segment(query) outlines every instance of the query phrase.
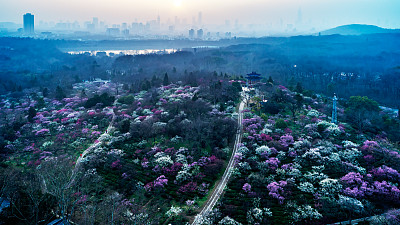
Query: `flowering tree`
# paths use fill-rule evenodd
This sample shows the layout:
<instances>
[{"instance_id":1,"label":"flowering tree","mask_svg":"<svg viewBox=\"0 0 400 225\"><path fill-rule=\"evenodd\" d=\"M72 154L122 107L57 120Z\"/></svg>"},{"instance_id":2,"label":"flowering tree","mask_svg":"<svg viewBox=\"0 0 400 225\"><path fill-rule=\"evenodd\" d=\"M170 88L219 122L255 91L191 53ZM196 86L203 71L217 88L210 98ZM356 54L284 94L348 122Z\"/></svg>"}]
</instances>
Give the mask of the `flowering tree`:
<instances>
[{"instance_id":1,"label":"flowering tree","mask_svg":"<svg viewBox=\"0 0 400 225\"><path fill-rule=\"evenodd\" d=\"M251 191L251 185L247 183L245 183L242 188L246 193L247 191L247 193Z\"/></svg>"},{"instance_id":2,"label":"flowering tree","mask_svg":"<svg viewBox=\"0 0 400 225\"><path fill-rule=\"evenodd\" d=\"M268 184L267 188L269 191L269 195L274 198L278 200L279 204L283 204L283 202L285 199L283 195L284 195L284 188L287 184L287 181L281 181L277 182L273 182L269 184Z\"/></svg>"}]
</instances>

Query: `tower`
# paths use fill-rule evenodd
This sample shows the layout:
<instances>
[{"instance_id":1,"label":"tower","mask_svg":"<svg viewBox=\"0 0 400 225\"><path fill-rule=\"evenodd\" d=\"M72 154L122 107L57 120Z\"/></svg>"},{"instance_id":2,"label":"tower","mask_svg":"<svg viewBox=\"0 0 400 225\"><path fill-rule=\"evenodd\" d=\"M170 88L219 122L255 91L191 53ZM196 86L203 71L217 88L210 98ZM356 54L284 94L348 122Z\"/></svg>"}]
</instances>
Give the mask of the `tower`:
<instances>
[{"instance_id":1,"label":"tower","mask_svg":"<svg viewBox=\"0 0 400 225\"><path fill-rule=\"evenodd\" d=\"M337 99L336 94L334 94L333 101L332 117L332 123L338 124L337 123L337 103L338 97Z\"/></svg>"},{"instance_id":2,"label":"tower","mask_svg":"<svg viewBox=\"0 0 400 225\"><path fill-rule=\"evenodd\" d=\"M31 14L31 13L27 13L23 15L23 22L24 30L25 34L33 34L34 32L34 15Z\"/></svg>"}]
</instances>

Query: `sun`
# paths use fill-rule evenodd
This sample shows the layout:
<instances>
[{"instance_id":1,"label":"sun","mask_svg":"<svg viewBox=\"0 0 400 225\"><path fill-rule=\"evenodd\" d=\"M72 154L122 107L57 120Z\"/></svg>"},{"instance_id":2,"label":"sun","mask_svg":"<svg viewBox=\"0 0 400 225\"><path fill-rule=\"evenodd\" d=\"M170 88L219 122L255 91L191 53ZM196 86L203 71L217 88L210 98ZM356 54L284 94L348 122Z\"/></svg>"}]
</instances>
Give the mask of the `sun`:
<instances>
[{"instance_id":1,"label":"sun","mask_svg":"<svg viewBox=\"0 0 400 225\"><path fill-rule=\"evenodd\" d=\"M177 7L181 7L182 5L182 0L174 0L174 6Z\"/></svg>"}]
</instances>

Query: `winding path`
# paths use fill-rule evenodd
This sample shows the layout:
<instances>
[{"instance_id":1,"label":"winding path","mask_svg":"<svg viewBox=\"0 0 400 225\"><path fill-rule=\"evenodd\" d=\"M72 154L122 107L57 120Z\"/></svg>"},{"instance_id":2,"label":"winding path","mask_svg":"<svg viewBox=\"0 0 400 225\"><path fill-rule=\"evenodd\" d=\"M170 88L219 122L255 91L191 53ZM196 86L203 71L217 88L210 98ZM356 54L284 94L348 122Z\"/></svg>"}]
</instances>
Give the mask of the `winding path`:
<instances>
[{"instance_id":1,"label":"winding path","mask_svg":"<svg viewBox=\"0 0 400 225\"><path fill-rule=\"evenodd\" d=\"M203 207L201 211L195 218L192 224L193 225L201 224L200 223L204 217L208 215L215 205L219 199L225 188L229 180L231 173L231 172L234 167L234 156L236 153L238 149L239 144L241 143L242 133L242 123L243 115L242 111L244 108L244 104L245 106L244 100L242 100L239 106L238 127L236 135L235 144L232 153L231 157L224 173L216 187L206 203Z\"/></svg>"},{"instance_id":2,"label":"winding path","mask_svg":"<svg viewBox=\"0 0 400 225\"><path fill-rule=\"evenodd\" d=\"M86 149L80 156L76 161L74 169L71 177L74 178L76 174L79 169L81 163L84 157L90 152L94 149L95 149L102 144L106 136L107 135L113 131L114 127L113 125L116 118L116 113L115 115L114 110L112 110L112 118L106 130L100 136L97 140L97 142L95 142ZM112 105L115 105L115 101L114 104ZM71 181L73 180L72 178Z\"/></svg>"}]
</instances>

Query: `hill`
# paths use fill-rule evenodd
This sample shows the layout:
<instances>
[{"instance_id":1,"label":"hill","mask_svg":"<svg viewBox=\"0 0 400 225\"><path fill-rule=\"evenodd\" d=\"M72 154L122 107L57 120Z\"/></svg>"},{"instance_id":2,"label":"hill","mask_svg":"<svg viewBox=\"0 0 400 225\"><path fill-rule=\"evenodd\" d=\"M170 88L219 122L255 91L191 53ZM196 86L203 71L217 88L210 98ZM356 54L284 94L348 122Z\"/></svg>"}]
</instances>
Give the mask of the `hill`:
<instances>
[{"instance_id":1,"label":"hill","mask_svg":"<svg viewBox=\"0 0 400 225\"><path fill-rule=\"evenodd\" d=\"M387 33L399 33L400 31L399 29L387 29L372 25L358 24L352 24L348 25L345 25L334 28L327 30L321 32L321 35L331 35L335 34L346 35L359 35L366 34Z\"/></svg>"}]
</instances>

